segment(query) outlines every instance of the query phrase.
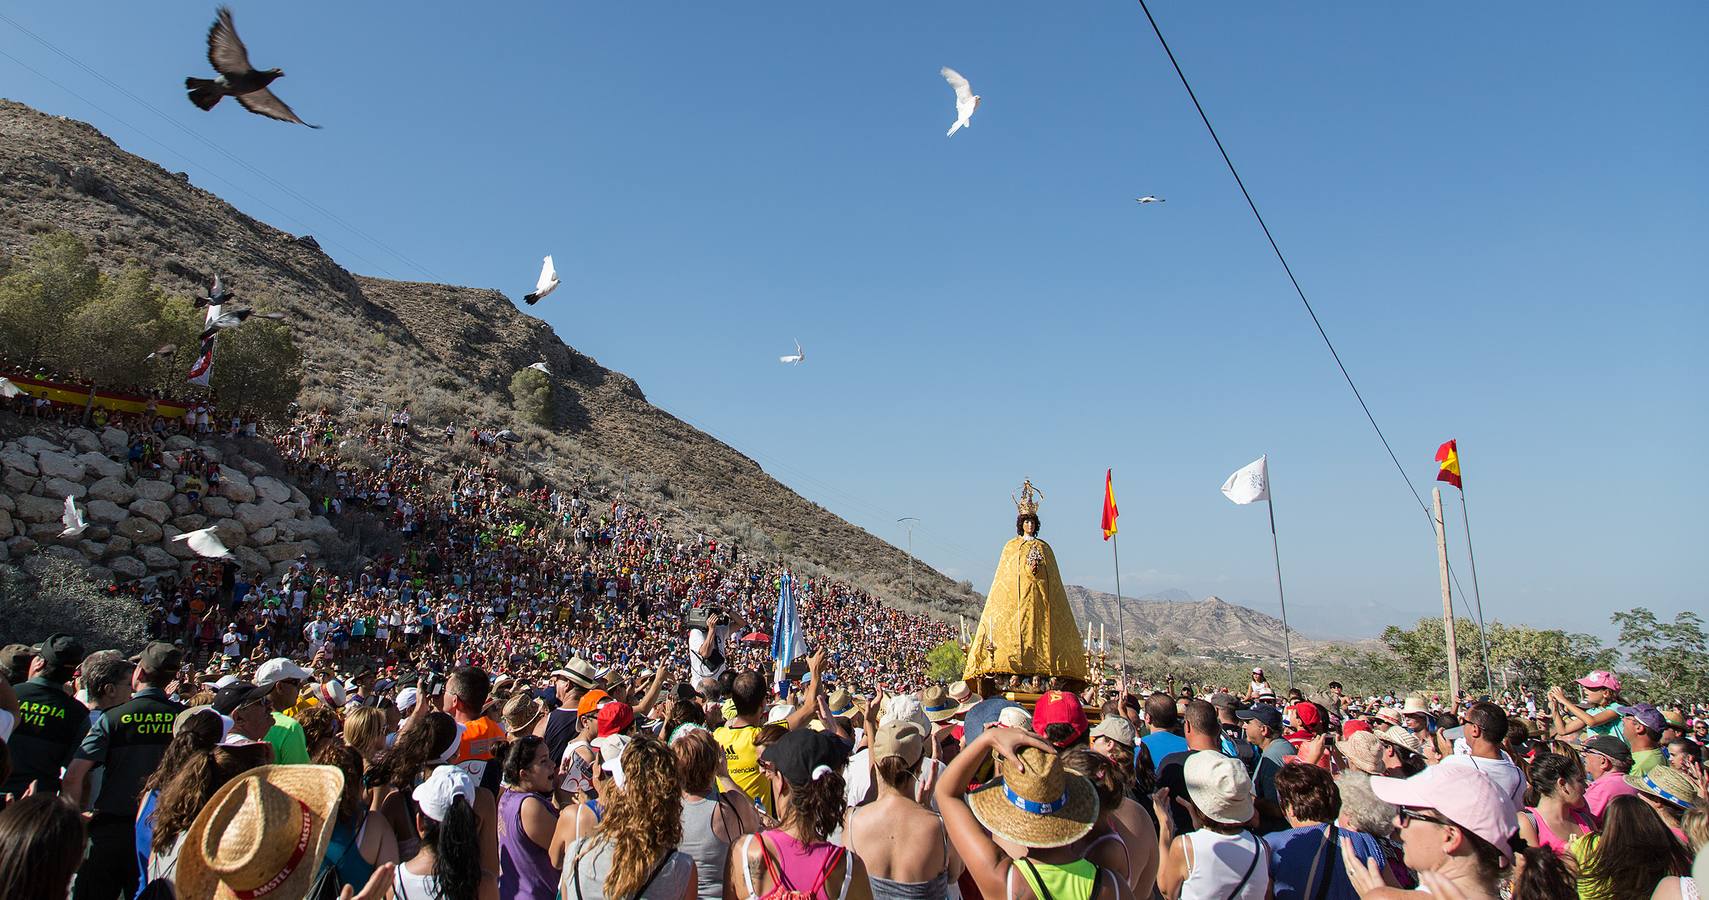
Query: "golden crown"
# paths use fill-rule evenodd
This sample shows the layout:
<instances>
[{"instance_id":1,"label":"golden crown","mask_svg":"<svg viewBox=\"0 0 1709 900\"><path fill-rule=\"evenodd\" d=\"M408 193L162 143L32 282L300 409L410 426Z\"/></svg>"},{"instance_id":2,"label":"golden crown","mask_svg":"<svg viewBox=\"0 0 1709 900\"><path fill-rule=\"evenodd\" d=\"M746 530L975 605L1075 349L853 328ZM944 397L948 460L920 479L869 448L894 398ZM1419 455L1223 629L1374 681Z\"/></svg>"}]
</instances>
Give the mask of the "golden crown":
<instances>
[{"instance_id":1,"label":"golden crown","mask_svg":"<svg viewBox=\"0 0 1709 900\"><path fill-rule=\"evenodd\" d=\"M1027 478L1022 485L1019 497L1014 498L1019 515L1037 515L1039 503L1042 499L1043 492L1032 485L1031 481Z\"/></svg>"}]
</instances>

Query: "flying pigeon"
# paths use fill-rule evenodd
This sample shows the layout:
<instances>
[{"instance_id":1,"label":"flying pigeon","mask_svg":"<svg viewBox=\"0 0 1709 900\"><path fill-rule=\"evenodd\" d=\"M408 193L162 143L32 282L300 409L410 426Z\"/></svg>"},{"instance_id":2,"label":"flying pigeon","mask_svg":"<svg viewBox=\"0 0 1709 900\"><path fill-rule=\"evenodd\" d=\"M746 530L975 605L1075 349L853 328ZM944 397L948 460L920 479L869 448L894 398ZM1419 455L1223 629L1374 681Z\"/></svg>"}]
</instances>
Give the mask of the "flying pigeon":
<instances>
[{"instance_id":1,"label":"flying pigeon","mask_svg":"<svg viewBox=\"0 0 1709 900\"><path fill-rule=\"evenodd\" d=\"M939 72L955 91L957 118L946 135L951 137L961 128L971 126L971 117L980 103L981 97L972 93L969 82L956 71L948 67L943 67Z\"/></svg>"},{"instance_id":2,"label":"flying pigeon","mask_svg":"<svg viewBox=\"0 0 1709 900\"><path fill-rule=\"evenodd\" d=\"M269 85L284 74L281 69L256 70L250 63L246 47L237 34L229 7L221 6L217 12L217 20L210 28L207 39L209 62L219 75L214 79L188 77L185 81L189 99L202 110L210 110L225 96L234 96L238 103L251 112L277 120L318 127L302 121L287 105L269 90Z\"/></svg>"},{"instance_id":3,"label":"flying pigeon","mask_svg":"<svg viewBox=\"0 0 1709 900\"><path fill-rule=\"evenodd\" d=\"M781 363L798 365L805 360L804 352L798 340L795 340L796 353L792 355L785 355L779 357Z\"/></svg>"},{"instance_id":4,"label":"flying pigeon","mask_svg":"<svg viewBox=\"0 0 1709 900\"><path fill-rule=\"evenodd\" d=\"M230 312L223 312L207 321L207 326L200 336L200 341L206 341L224 329L237 327L255 313L253 309L238 309Z\"/></svg>"},{"instance_id":5,"label":"flying pigeon","mask_svg":"<svg viewBox=\"0 0 1709 900\"><path fill-rule=\"evenodd\" d=\"M231 552L220 540L214 527L210 527L180 534L171 539L175 541L186 541L191 550L202 558L226 558L232 556Z\"/></svg>"},{"instance_id":6,"label":"flying pigeon","mask_svg":"<svg viewBox=\"0 0 1709 900\"><path fill-rule=\"evenodd\" d=\"M1152 195L1147 195L1142 197L1136 198L1136 202L1143 204L1152 204L1166 202L1164 198L1160 198Z\"/></svg>"},{"instance_id":7,"label":"flying pigeon","mask_svg":"<svg viewBox=\"0 0 1709 900\"><path fill-rule=\"evenodd\" d=\"M24 392L8 379L4 377L0 377L0 398L10 399L24 393Z\"/></svg>"},{"instance_id":8,"label":"flying pigeon","mask_svg":"<svg viewBox=\"0 0 1709 900\"><path fill-rule=\"evenodd\" d=\"M220 276L216 274L212 284L206 296L197 296L193 298L193 308L200 308L208 306L218 306L233 298L233 294L224 286Z\"/></svg>"},{"instance_id":9,"label":"flying pigeon","mask_svg":"<svg viewBox=\"0 0 1709 900\"><path fill-rule=\"evenodd\" d=\"M163 345L145 357L143 361L147 362L156 358L167 356L175 353L177 348L176 344L168 343Z\"/></svg>"},{"instance_id":10,"label":"flying pigeon","mask_svg":"<svg viewBox=\"0 0 1709 900\"><path fill-rule=\"evenodd\" d=\"M544 361L540 361L527 367L527 368L541 372L549 376L553 375Z\"/></svg>"},{"instance_id":11,"label":"flying pigeon","mask_svg":"<svg viewBox=\"0 0 1709 900\"><path fill-rule=\"evenodd\" d=\"M543 266L537 282L535 291L524 296L525 302L529 305L533 305L555 290L559 283L551 255L544 257Z\"/></svg>"},{"instance_id":12,"label":"flying pigeon","mask_svg":"<svg viewBox=\"0 0 1709 900\"><path fill-rule=\"evenodd\" d=\"M68 495L65 500L65 508L61 518L65 527L58 537L67 538L80 536L88 526L81 512L77 507L73 496Z\"/></svg>"}]
</instances>

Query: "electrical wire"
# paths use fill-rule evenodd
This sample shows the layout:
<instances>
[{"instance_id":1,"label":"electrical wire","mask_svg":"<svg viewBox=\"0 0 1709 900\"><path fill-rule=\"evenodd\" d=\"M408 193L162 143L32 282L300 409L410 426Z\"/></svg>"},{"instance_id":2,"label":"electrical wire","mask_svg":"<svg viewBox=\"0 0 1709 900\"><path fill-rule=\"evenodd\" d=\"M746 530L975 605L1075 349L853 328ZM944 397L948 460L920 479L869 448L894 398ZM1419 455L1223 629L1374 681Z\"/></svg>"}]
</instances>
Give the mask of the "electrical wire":
<instances>
[{"instance_id":1,"label":"electrical wire","mask_svg":"<svg viewBox=\"0 0 1709 900\"><path fill-rule=\"evenodd\" d=\"M1313 324L1368 421L1413 497L1430 522L1433 534L1436 528L1434 515L1411 480L1327 333L1245 184L1156 21L1145 0L1137 0L1167 57L1279 262ZM1448 563L1449 574L1460 594L1460 604L1470 619L1471 613L1464 600L1464 591Z\"/></svg>"}]
</instances>

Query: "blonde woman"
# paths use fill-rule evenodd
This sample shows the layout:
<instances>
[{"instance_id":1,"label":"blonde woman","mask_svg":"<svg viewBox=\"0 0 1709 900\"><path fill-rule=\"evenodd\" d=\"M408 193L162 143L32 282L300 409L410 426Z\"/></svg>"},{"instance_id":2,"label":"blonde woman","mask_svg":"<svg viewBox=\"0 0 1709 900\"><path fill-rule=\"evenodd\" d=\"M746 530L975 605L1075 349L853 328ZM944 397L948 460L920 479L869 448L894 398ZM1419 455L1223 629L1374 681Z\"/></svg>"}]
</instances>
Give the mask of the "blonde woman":
<instances>
[{"instance_id":1,"label":"blonde woman","mask_svg":"<svg viewBox=\"0 0 1709 900\"><path fill-rule=\"evenodd\" d=\"M647 736L637 736L630 740L619 758L625 785L613 788L603 816L592 836L577 839L566 851L559 893L564 900L691 900L697 895L697 875L694 860L676 849L682 838L682 802L675 755L665 743Z\"/></svg>"}]
</instances>

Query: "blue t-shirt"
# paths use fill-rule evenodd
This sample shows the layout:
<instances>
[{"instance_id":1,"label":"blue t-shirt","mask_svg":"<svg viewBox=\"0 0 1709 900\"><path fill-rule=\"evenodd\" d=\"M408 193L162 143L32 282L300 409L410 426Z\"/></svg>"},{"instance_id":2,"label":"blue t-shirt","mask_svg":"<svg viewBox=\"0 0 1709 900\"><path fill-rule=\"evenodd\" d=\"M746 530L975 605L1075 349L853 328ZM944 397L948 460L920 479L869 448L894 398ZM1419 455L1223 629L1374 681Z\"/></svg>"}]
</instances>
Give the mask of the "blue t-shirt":
<instances>
[{"instance_id":1,"label":"blue t-shirt","mask_svg":"<svg viewBox=\"0 0 1709 900\"><path fill-rule=\"evenodd\" d=\"M1188 751L1188 746L1183 736L1168 732L1155 732L1142 737L1140 742L1148 751L1154 767L1159 765L1164 758L1174 753ZM1135 764L1138 764L1138 749L1136 748Z\"/></svg>"},{"instance_id":2,"label":"blue t-shirt","mask_svg":"<svg viewBox=\"0 0 1709 900\"><path fill-rule=\"evenodd\" d=\"M1334 844L1326 844L1324 825L1292 828L1267 834L1265 840L1271 851L1270 862L1275 900L1357 900L1358 896L1349 879L1340 851L1340 837L1350 838L1361 860L1371 855L1382 861L1381 850L1370 836L1351 831L1336 829ZM1325 876L1329 878L1326 891L1321 890ZM1305 893L1309 885L1312 894Z\"/></svg>"}]
</instances>

